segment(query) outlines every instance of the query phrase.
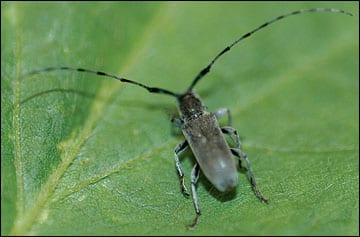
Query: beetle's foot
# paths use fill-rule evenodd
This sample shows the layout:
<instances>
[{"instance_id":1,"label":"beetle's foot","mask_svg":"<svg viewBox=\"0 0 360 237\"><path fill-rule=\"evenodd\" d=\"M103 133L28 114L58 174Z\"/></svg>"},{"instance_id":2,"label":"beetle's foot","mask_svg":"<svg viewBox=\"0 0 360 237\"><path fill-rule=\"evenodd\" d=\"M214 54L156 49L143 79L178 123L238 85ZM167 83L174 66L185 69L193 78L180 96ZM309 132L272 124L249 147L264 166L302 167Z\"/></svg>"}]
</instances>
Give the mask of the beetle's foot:
<instances>
[{"instance_id":1,"label":"beetle's foot","mask_svg":"<svg viewBox=\"0 0 360 237\"><path fill-rule=\"evenodd\" d=\"M198 218L199 220L200 213L196 213L196 215L194 219L194 222L186 228L189 230L194 230L198 223Z\"/></svg>"}]
</instances>

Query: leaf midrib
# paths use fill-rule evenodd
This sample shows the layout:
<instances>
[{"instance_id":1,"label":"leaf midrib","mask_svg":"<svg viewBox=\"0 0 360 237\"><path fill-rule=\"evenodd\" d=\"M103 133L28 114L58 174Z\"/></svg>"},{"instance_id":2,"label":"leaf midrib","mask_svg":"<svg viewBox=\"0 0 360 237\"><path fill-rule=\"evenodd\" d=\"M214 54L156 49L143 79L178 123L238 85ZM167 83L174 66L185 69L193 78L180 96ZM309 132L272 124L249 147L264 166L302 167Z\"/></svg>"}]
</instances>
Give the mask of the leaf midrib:
<instances>
[{"instance_id":1,"label":"leaf midrib","mask_svg":"<svg viewBox=\"0 0 360 237\"><path fill-rule=\"evenodd\" d=\"M102 115L109 105L108 103L119 90L121 85L116 86L103 84L98 93L91 108L89 117L79 135L75 138L62 142L60 146L64 151L61 156L61 163L48 178L47 182L43 185L33 206L25 212L23 211L24 203L24 192L23 177L21 159L21 147L20 140L21 136L20 129L20 83L21 61L21 20L17 20L17 29L19 29L17 36L17 45L19 49L17 53L17 77L15 81L14 91L15 97L14 119L15 141L15 146L16 150L15 161L18 184L18 192L17 207L23 207L18 210L17 217L11 230L9 235L26 235L30 233L31 228L36 222L46 208L45 208L52 199L52 196L61 178L69 166L74 160L82 147L96 126ZM132 50L122 71L130 71L135 64L137 58L141 56L143 51L149 46L150 36L156 31L158 26L164 22L162 18L166 15L162 13L169 11L164 7L160 7L158 11L149 22L149 27L145 27L146 31L139 39L139 43L134 44L137 48L142 47L140 50ZM97 97L101 97L102 102L98 103Z\"/></svg>"}]
</instances>

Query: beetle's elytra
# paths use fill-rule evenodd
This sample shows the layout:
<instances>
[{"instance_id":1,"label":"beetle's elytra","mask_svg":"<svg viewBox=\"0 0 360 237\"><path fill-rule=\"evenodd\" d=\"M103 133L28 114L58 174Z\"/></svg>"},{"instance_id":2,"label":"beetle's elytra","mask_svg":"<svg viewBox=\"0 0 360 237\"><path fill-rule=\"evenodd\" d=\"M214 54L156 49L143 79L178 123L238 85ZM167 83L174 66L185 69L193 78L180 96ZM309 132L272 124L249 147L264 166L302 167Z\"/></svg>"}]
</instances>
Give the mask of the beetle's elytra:
<instances>
[{"instance_id":1,"label":"beetle's elytra","mask_svg":"<svg viewBox=\"0 0 360 237\"><path fill-rule=\"evenodd\" d=\"M172 122L176 125L181 127L185 140L176 147L174 156L176 168L180 178L180 185L182 192L185 196L189 196L184 179L184 173L181 167L178 155L188 147L190 147L196 160L195 164L191 173L191 189L196 215L192 225L190 227L197 225L200 212L196 189L196 186L199 176L200 169L206 177L214 186L218 191L223 192L235 188L237 185L238 176L236 164L232 156L238 157L240 167L242 161L246 163L251 185L257 197L263 202L268 203L257 187L254 176L248 158L241 148L241 143L237 131L232 127L230 110L223 108L213 113L206 111L205 107L200 98L193 90L195 86L210 70L213 64L224 54L241 41L249 37L259 30L287 17L309 12L323 12L340 13L352 16L352 14L344 11L330 8L315 8L313 9L298 10L277 17L264 23L258 27L240 37L217 54L206 67L201 70L192 82L188 89L181 93L176 93L162 88L150 87L138 82L119 77L103 72L87 69L68 67L50 67L28 73L26 76L57 70L68 70L96 74L100 76L109 77L125 83L130 83L144 88L150 92L172 96L176 98L180 115L179 119L174 118ZM224 134L232 136L236 142L236 147L230 147L225 140ZM228 126L220 127L217 119L228 115Z\"/></svg>"}]
</instances>

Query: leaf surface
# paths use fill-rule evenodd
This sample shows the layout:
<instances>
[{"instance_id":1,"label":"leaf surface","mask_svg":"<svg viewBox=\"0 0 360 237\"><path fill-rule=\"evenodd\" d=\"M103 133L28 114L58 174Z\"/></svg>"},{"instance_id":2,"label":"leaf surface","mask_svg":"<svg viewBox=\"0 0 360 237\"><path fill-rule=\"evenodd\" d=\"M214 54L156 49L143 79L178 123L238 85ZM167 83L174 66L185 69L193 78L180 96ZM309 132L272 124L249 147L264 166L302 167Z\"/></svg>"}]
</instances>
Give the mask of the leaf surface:
<instances>
[{"instance_id":1,"label":"leaf surface","mask_svg":"<svg viewBox=\"0 0 360 237\"><path fill-rule=\"evenodd\" d=\"M280 235L358 235L359 231L358 90L359 65L358 44L358 3L292 3L284 4L262 3L69 3L2 3L1 137L1 213L2 235ZM236 193L218 193L202 175L198 187L198 195L202 213L199 224L193 232L184 227L192 222L194 215L192 200L182 197L173 158L174 147L183 140L180 131L173 128L169 120L177 111L174 99L166 96L149 94L141 88L93 75L74 72L58 71L23 77L29 71L54 66L73 66L103 71L153 86L181 92L210 60L227 45L248 31L277 16L294 10L313 7L334 7L352 12L354 16L326 13L312 13L291 17L259 32L235 47L215 64L210 73L195 88L211 112L224 106L231 109L234 127L238 129L244 149L250 159L259 188L270 201L269 206L259 202L251 190L246 173L241 173ZM191 152L186 152L181 159L188 187L191 168L194 162Z\"/></svg>"}]
</instances>

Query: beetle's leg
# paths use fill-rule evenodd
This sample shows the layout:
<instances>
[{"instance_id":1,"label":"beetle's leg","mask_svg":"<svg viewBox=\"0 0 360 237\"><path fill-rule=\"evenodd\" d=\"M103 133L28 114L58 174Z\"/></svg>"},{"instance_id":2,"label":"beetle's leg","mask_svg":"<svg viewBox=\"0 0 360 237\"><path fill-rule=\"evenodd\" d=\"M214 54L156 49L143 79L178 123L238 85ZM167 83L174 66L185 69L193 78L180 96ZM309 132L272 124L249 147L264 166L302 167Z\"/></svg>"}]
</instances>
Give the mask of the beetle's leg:
<instances>
[{"instance_id":1,"label":"beetle's leg","mask_svg":"<svg viewBox=\"0 0 360 237\"><path fill-rule=\"evenodd\" d=\"M248 159L246 154L241 150L241 144L239 136L235 128L229 127L221 127L222 131L224 134L228 134L235 137L237 146L237 148L230 148L233 155L234 155L241 159L239 159L239 165L240 169L242 167L241 163L242 159L246 163L250 178L250 181L253 189L256 195L260 200L266 202L264 203L268 203L268 200L263 197L263 196L257 187L254 175L250 165L250 163Z\"/></svg>"},{"instance_id":2,"label":"beetle's leg","mask_svg":"<svg viewBox=\"0 0 360 237\"><path fill-rule=\"evenodd\" d=\"M246 163L250 178L250 180L251 184L256 196L262 201L268 204L268 200L264 198L260 191L257 187L254 175L250 165L250 163L247 157L247 155L238 148L230 148L233 155L234 155L238 157Z\"/></svg>"},{"instance_id":3,"label":"beetle's leg","mask_svg":"<svg viewBox=\"0 0 360 237\"><path fill-rule=\"evenodd\" d=\"M193 168L191 174L191 186L193 201L196 214L193 224L188 227L193 228L197 225L198 222L198 219L201 213L200 214L200 209L198 201L196 189L197 189L197 182L199 177L200 169L199 165L196 163Z\"/></svg>"},{"instance_id":4,"label":"beetle's leg","mask_svg":"<svg viewBox=\"0 0 360 237\"><path fill-rule=\"evenodd\" d=\"M236 142L237 146L238 149L241 150L241 142L238 134L235 128L228 126L224 126L226 127L222 127L221 129L224 134L227 134L233 137L235 137ZM242 163L240 158L239 160L239 166L240 170L242 167Z\"/></svg>"},{"instance_id":5,"label":"beetle's leg","mask_svg":"<svg viewBox=\"0 0 360 237\"><path fill-rule=\"evenodd\" d=\"M179 144L178 145L175 150L175 153L174 153L176 169L177 169L180 180L180 184L183 195L187 197L189 196L189 192L188 194L184 181L184 174L181 167L180 161L178 155L179 154L188 147L188 143L185 139L185 141Z\"/></svg>"},{"instance_id":6,"label":"beetle's leg","mask_svg":"<svg viewBox=\"0 0 360 237\"><path fill-rule=\"evenodd\" d=\"M183 125L183 120L176 118L172 117L174 118L171 118L171 121L175 126L180 127Z\"/></svg>"},{"instance_id":7,"label":"beetle's leg","mask_svg":"<svg viewBox=\"0 0 360 237\"><path fill-rule=\"evenodd\" d=\"M225 108L222 108L218 109L215 113L216 118L219 119L225 116L226 114L228 117L228 126L232 126L232 119L231 114L229 109Z\"/></svg>"},{"instance_id":8,"label":"beetle's leg","mask_svg":"<svg viewBox=\"0 0 360 237\"><path fill-rule=\"evenodd\" d=\"M225 127L221 127L222 132L225 134L227 134L231 136L235 137L237 148L239 149L241 148L241 144L239 136L235 128L228 126L223 126Z\"/></svg>"}]
</instances>

